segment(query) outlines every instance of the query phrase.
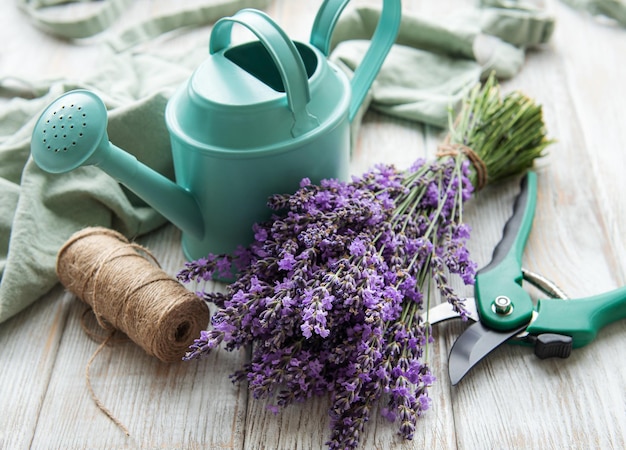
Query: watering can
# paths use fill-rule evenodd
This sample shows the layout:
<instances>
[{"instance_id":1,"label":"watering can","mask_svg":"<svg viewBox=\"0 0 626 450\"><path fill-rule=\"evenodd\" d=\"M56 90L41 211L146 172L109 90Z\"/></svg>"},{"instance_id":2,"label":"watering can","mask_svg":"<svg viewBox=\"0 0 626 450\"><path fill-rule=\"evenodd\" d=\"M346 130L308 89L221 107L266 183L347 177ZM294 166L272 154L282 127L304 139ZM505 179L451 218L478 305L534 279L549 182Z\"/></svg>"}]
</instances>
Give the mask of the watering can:
<instances>
[{"instance_id":1,"label":"watering can","mask_svg":"<svg viewBox=\"0 0 626 450\"><path fill-rule=\"evenodd\" d=\"M349 0L325 0L316 16L309 44L293 42L269 16L258 10L246 9L216 22L210 35L210 55L168 101L165 118L170 137L176 183L148 167L110 142L107 135L107 111L102 101L91 91L77 90L66 93L46 108L35 126L31 143L32 158L43 169L52 173L63 173L84 165L96 165L115 178L182 230L182 250L188 259L197 259L210 254L231 254L240 246L247 246L253 239L252 224L271 218L266 199L274 193L294 193L305 176L315 183L328 178L347 179L349 170L350 146L349 127L397 35L401 14L401 0L384 0L381 18L366 55L351 81L327 59L332 33L337 20ZM237 45L231 45L232 28L236 23L255 34L255 40Z\"/></svg>"}]
</instances>

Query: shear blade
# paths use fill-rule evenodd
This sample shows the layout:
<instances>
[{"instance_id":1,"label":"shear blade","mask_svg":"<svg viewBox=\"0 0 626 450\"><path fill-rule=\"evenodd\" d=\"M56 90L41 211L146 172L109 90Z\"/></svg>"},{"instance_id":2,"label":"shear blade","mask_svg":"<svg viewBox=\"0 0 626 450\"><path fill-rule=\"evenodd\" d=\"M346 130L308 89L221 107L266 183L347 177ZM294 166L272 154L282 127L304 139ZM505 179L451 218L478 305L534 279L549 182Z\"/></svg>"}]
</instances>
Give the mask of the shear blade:
<instances>
[{"instance_id":1,"label":"shear blade","mask_svg":"<svg viewBox=\"0 0 626 450\"><path fill-rule=\"evenodd\" d=\"M452 319L461 318L460 314L454 310L453 306L449 302L444 302L429 309L427 313L422 316L423 321L432 325ZM475 321L479 320L476 303L474 298L466 298L465 303L466 317L470 320Z\"/></svg>"},{"instance_id":2,"label":"shear blade","mask_svg":"<svg viewBox=\"0 0 626 450\"><path fill-rule=\"evenodd\" d=\"M526 328L525 326L511 331L501 332L486 328L482 323L476 322L465 330L454 343L449 356L449 374L452 385L458 384L463 377L468 373L471 368L496 348Z\"/></svg>"}]
</instances>

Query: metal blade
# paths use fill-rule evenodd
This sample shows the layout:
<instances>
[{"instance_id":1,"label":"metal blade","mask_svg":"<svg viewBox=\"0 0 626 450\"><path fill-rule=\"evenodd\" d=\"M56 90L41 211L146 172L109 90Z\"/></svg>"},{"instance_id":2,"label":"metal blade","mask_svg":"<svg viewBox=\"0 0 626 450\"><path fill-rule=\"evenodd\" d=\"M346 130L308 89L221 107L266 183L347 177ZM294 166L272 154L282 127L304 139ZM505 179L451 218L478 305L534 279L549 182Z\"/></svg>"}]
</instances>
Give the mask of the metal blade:
<instances>
[{"instance_id":1,"label":"metal blade","mask_svg":"<svg viewBox=\"0 0 626 450\"><path fill-rule=\"evenodd\" d=\"M453 310L452 304L445 302L433 307L429 309L427 313L422 316L423 321L433 325L437 323L451 319L460 318L460 314ZM475 322L479 320L475 299L473 298L467 298L465 301L465 308L467 312L467 318Z\"/></svg>"},{"instance_id":2,"label":"metal blade","mask_svg":"<svg viewBox=\"0 0 626 450\"><path fill-rule=\"evenodd\" d=\"M504 332L499 332L485 327L482 323L478 321L466 329L456 340L450 352L449 359L449 374L452 385L456 385L469 371L476 364L496 348L526 328L526 326L510 331Z\"/></svg>"}]
</instances>

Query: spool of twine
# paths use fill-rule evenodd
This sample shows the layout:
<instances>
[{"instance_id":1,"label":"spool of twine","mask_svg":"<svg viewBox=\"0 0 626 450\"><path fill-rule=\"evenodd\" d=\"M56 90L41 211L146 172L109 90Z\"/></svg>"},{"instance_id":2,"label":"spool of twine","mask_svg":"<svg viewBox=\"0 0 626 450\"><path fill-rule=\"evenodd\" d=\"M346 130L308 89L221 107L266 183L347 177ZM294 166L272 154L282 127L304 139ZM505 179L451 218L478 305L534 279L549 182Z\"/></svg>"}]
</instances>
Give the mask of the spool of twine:
<instances>
[{"instance_id":1,"label":"spool of twine","mask_svg":"<svg viewBox=\"0 0 626 450\"><path fill-rule=\"evenodd\" d=\"M100 326L109 331L120 330L149 354L164 362L180 361L193 341L209 323L209 312L206 304L156 265L156 261L149 251L137 244L131 243L120 233L107 228L93 227L76 232L58 252L56 269L59 280L67 289L92 308ZM145 257L150 257L154 263Z\"/></svg>"}]
</instances>

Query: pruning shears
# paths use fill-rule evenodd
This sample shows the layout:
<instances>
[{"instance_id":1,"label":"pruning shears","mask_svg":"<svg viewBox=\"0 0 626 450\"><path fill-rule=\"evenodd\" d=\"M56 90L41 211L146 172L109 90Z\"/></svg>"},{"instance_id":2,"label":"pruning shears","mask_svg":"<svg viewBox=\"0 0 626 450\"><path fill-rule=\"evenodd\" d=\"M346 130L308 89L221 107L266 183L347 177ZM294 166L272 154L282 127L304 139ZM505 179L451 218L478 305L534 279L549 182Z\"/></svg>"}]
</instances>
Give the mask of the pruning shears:
<instances>
[{"instance_id":1,"label":"pruning shears","mask_svg":"<svg viewBox=\"0 0 626 450\"><path fill-rule=\"evenodd\" d=\"M456 385L474 365L503 343L511 341L533 346L535 355L542 359L553 357L568 358L572 349L587 345L596 337L599 330L610 323L626 317L626 286L615 290L585 298L569 299L555 284L543 277L522 268L522 257L532 226L536 206L537 188L537 175L530 170L522 180L520 191L513 207L513 213L505 225L502 238L495 248L490 263L478 271L475 278L474 297L466 299L467 317L473 322L456 340L449 354L449 373L452 385ZM431 308L424 319L432 325L445 320L461 316L445 303ZM522 286L523 281L529 282L549 297L534 304L530 295Z\"/></svg>"}]
</instances>

